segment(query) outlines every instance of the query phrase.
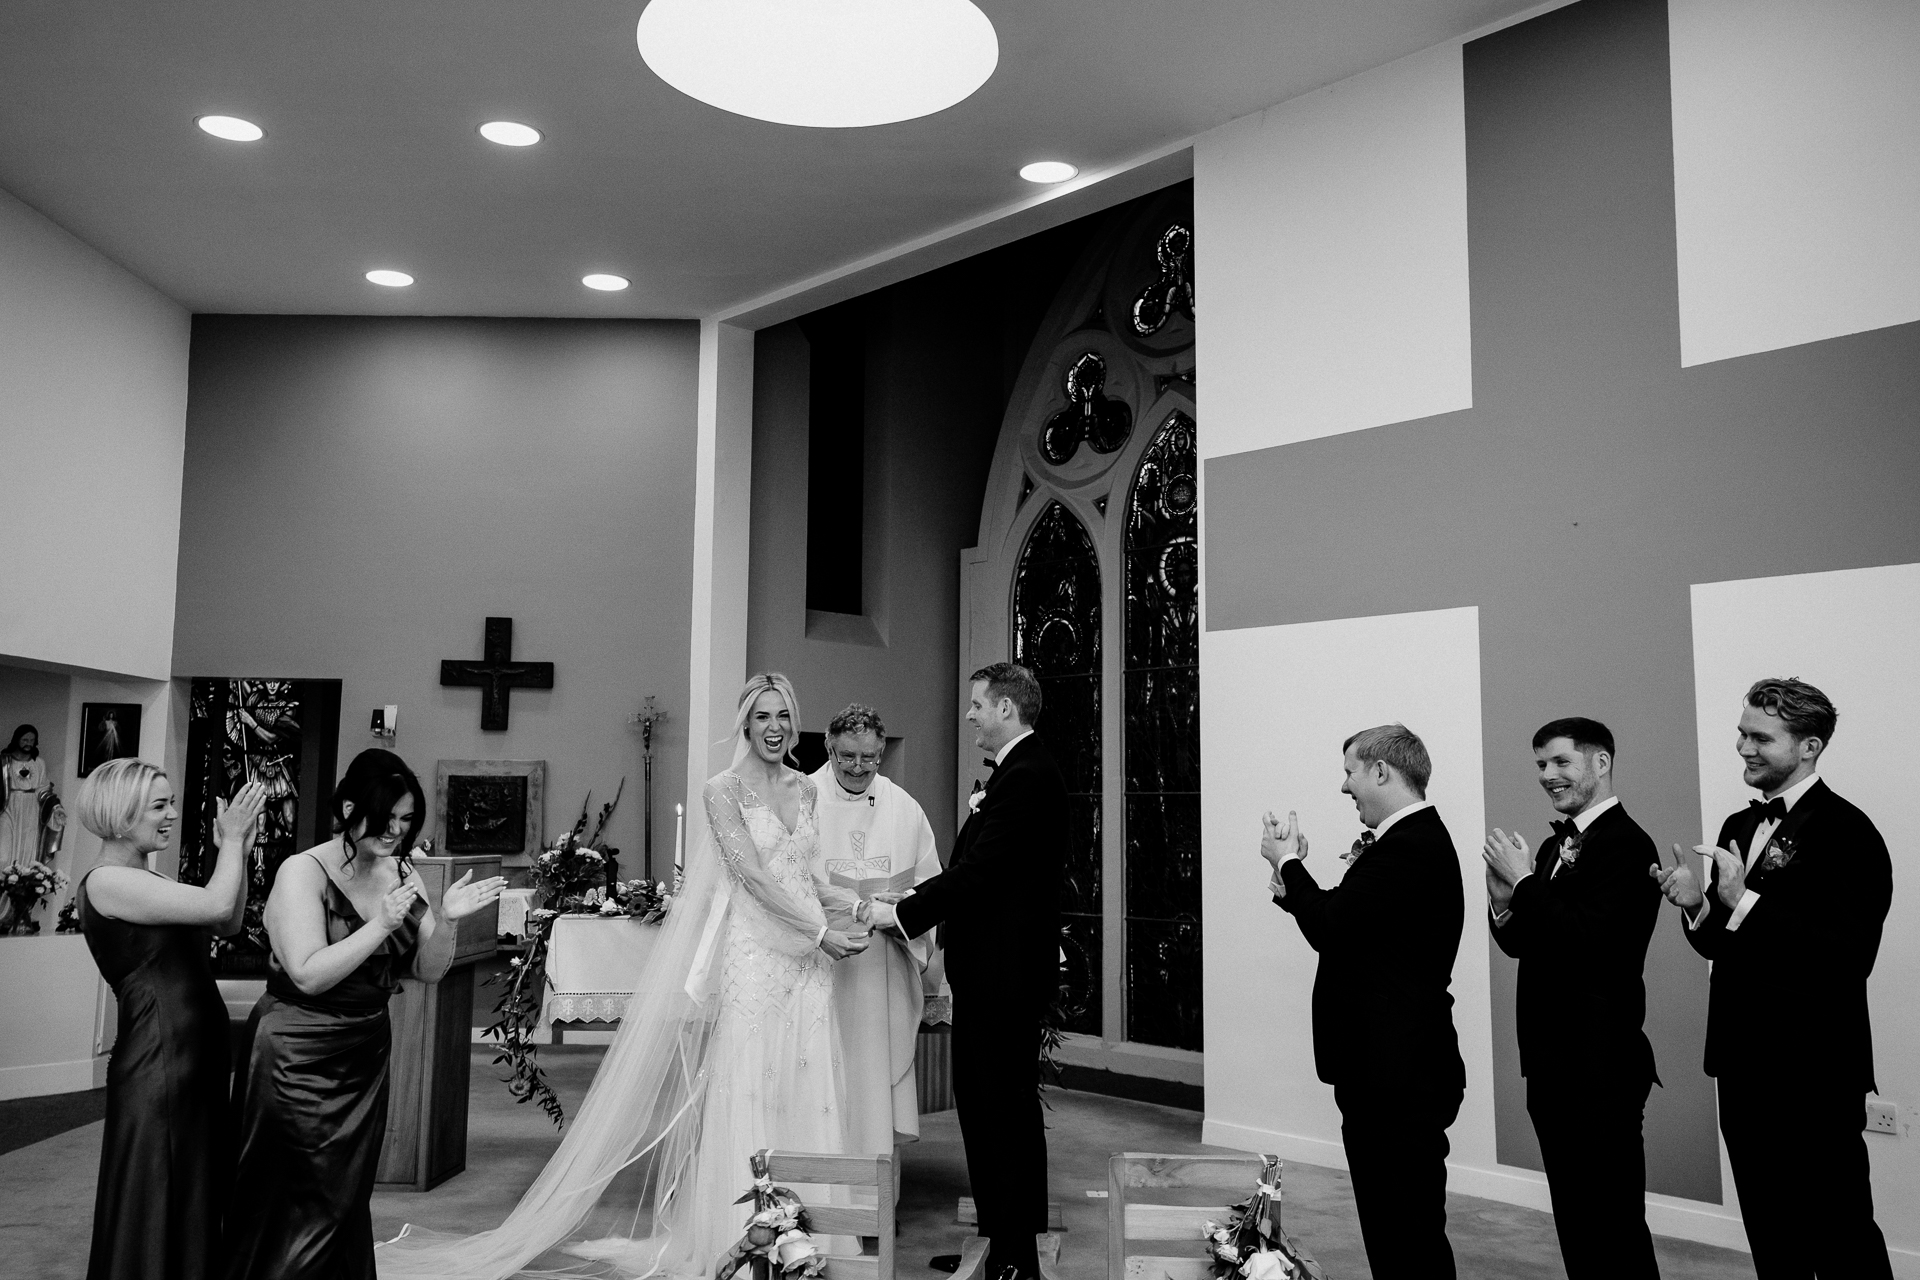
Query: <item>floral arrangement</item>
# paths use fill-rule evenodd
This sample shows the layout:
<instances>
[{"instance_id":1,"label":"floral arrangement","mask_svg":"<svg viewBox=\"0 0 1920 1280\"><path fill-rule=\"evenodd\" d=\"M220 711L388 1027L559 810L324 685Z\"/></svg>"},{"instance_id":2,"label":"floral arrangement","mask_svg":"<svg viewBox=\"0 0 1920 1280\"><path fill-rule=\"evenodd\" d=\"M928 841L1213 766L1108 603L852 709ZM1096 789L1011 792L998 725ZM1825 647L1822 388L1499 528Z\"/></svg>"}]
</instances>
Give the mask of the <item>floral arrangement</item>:
<instances>
[{"instance_id":1,"label":"floral arrangement","mask_svg":"<svg viewBox=\"0 0 1920 1280\"><path fill-rule=\"evenodd\" d=\"M506 988L493 1009L497 1019L483 1030L482 1037L497 1040L499 1050L493 1061L510 1069L505 1084L517 1102L535 1101L559 1129L564 1123L564 1110L538 1062L534 1036L547 983L546 962L551 923L558 914L549 908L529 911L526 955L510 958L508 968L487 978L484 985Z\"/></svg>"},{"instance_id":2,"label":"floral arrangement","mask_svg":"<svg viewBox=\"0 0 1920 1280\"><path fill-rule=\"evenodd\" d=\"M38 934L41 925L31 919L32 913L43 903L68 887L69 878L45 863L31 862L9 867L0 872L0 889L12 905L13 915L12 931L17 933Z\"/></svg>"},{"instance_id":3,"label":"floral arrangement","mask_svg":"<svg viewBox=\"0 0 1920 1280\"><path fill-rule=\"evenodd\" d=\"M749 1157L754 1183L735 1203L754 1205L743 1237L718 1258L715 1269L715 1280L731 1280L743 1266L749 1266L754 1280L773 1280L777 1277L795 1280L820 1276L827 1262L813 1237L805 1206L790 1188L773 1185L769 1171L769 1150L763 1149Z\"/></svg>"},{"instance_id":4,"label":"floral arrangement","mask_svg":"<svg viewBox=\"0 0 1920 1280\"><path fill-rule=\"evenodd\" d=\"M602 806L590 837L586 835L591 794L584 800L579 818L568 833L551 843L533 860L532 874L535 885L542 893L545 905L561 911L578 910L587 893L617 879L618 850L605 845L603 839L606 826L624 791L624 777L614 799Z\"/></svg>"},{"instance_id":5,"label":"floral arrangement","mask_svg":"<svg viewBox=\"0 0 1920 1280\"><path fill-rule=\"evenodd\" d=\"M1263 1166L1253 1195L1233 1207L1228 1223L1206 1222L1206 1249L1213 1275L1220 1280L1242 1277L1246 1280L1305 1280L1321 1276L1318 1268L1301 1259L1292 1243L1280 1229L1281 1163L1276 1156L1262 1156Z\"/></svg>"},{"instance_id":6,"label":"floral arrangement","mask_svg":"<svg viewBox=\"0 0 1920 1280\"><path fill-rule=\"evenodd\" d=\"M60 908L57 916L55 930L56 934L70 934L83 932L77 913L77 900L70 900Z\"/></svg>"},{"instance_id":7,"label":"floral arrangement","mask_svg":"<svg viewBox=\"0 0 1920 1280\"><path fill-rule=\"evenodd\" d=\"M588 913L609 917L629 917L639 919L642 923L655 924L664 921L673 899L673 892L664 881L635 879L626 881L611 881L603 888L588 889L580 898L580 904L572 913Z\"/></svg>"}]
</instances>

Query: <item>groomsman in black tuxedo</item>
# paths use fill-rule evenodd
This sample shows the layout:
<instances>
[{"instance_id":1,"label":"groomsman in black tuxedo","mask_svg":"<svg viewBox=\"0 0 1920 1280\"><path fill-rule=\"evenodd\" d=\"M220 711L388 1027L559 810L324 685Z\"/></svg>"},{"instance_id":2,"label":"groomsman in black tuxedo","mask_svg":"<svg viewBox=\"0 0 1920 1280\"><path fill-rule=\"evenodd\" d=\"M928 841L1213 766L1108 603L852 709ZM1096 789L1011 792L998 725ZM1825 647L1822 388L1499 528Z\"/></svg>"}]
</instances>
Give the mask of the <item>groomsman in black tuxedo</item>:
<instances>
[{"instance_id":1,"label":"groomsman in black tuxedo","mask_svg":"<svg viewBox=\"0 0 1920 1280\"><path fill-rule=\"evenodd\" d=\"M1047 1229L1047 1156L1038 1081L1042 1013L1058 998L1060 929L1058 901L1062 859L1070 841L1067 791L1061 772L1032 728L1041 711L1041 687L1026 667L999 662L973 673L968 718L994 772L961 830L946 871L922 883L892 907L877 900L872 908L875 927L896 927L913 938L942 923L947 975L955 997L952 1046L954 1089L981 1234L991 1240L986 1266L989 1280L1030 1280L1038 1275L1036 1236Z\"/></svg>"},{"instance_id":2,"label":"groomsman in black tuxedo","mask_svg":"<svg viewBox=\"0 0 1920 1280\"><path fill-rule=\"evenodd\" d=\"M1366 729L1344 743L1344 792L1352 797L1366 831L1343 858L1350 863L1338 886L1324 890L1304 866L1308 844L1293 813L1284 824L1266 814L1261 853L1274 867L1269 889L1320 956L1311 1005L1317 1075L1333 1087L1365 1246L1375 1280L1445 1280L1456 1274L1446 1230L1447 1134L1464 1096L1464 1070L1451 1017L1451 973L1463 927L1464 897L1458 858L1448 831L1424 793L1432 767L1424 743L1402 724Z\"/></svg>"},{"instance_id":3,"label":"groomsman in black tuxedo","mask_svg":"<svg viewBox=\"0 0 1920 1280\"><path fill-rule=\"evenodd\" d=\"M1653 1052L1643 1029L1645 1009L1644 958L1658 916L1661 894L1643 871L1658 855L1654 842L1624 809L1613 790L1614 737L1604 724L1579 717L1551 721L1532 737L1538 780L1559 818L1535 857L1522 837L1494 829L1484 846L1493 940L1519 962L1516 1023L1529 1112L1539 1140L1565 1269L1571 1280L1657 1280L1659 1273L1645 1216L1644 1107L1656 1078Z\"/></svg>"},{"instance_id":4,"label":"groomsman in black tuxedo","mask_svg":"<svg viewBox=\"0 0 1920 1280\"><path fill-rule=\"evenodd\" d=\"M1891 1280L1890 1260L1873 1212L1863 1095L1876 1089L1866 989L1893 894L1889 850L1869 817L1822 782L1817 764L1836 727L1838 713L1822 691L1797 679L1766 679L1747 692L1736 740L1745 782L1764 796L1724 821L1715 846L1695 846L1712 864L1704 892L1677 844L1674 866L1651 868L1668 899L1683 909L1688 942L1713 963L1704 1068L1718 1082L1720 1120L1759 1280Z\"/></svg>"}]
</instances>

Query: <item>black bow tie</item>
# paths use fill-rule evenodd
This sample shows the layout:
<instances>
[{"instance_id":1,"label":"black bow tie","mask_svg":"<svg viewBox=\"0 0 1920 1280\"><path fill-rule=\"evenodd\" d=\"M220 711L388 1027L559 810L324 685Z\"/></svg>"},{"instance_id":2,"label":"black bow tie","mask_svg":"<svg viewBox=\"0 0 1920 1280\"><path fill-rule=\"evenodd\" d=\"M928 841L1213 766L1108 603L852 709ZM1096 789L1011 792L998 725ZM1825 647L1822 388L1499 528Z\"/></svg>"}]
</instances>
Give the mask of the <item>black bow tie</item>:
<instances>
[{"instance_id":1,"label":"black bow tie","mask_svg":"<svg viewBox=\"0 0 1920 1280\"><path fill-rule=\"evenodd\" d=\"M989 757L983 760L984 766L990 770L996 770L999 766L999 762L994 758Z\"/></svg>"},{"instance_id":2,"label":"black bow tie","mask_svg":"<svg viewBox=\"0 0 1920 1280\"><path fill-rule=\"evenodd\" d=\"M1784 797L1778 796L1766 801L1750 800L1750 810L1755 811L1756 824L1770 820L1777 823L1784 821L1787 815L1787 808Z\"/></svg>"},{"instance_id":3,"label":"black bow tie","mask_svg":"<svg viewBox=\"0 0 1920 1280\"><path fill-rule=\"evenodd\" d=\"M1577 823L1570 819L1552 821L1551 828L1563 844L1571 842L1578 838L1579 832Z\"/></svg>"}]
</instances>

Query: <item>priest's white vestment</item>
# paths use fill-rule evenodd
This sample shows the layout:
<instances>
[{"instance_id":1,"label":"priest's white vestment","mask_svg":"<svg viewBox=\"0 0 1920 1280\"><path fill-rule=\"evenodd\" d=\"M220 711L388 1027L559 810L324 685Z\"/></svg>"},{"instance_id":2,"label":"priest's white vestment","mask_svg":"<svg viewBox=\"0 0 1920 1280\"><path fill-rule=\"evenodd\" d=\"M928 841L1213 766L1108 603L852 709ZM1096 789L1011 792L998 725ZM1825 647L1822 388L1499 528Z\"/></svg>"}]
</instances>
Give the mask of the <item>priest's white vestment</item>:
<instances>
[{"instance_id":1,"label":"priest's white vestment","mask_svg":"<svg viewBox=\"0 0 1920 1280\"><path fill-rule=\"evenodd\" d=\"M856 1154L890 1154L896 1141L918 1139L919 1131L914 1055L924 1004L923 977L932 955L932 933L910 942L876 932L867 951L837 963L833 970L833 1005L840 1032L846 1093L847 1151ZM812 871L831 921L844 928L835 906L882 892L903 893L941 871L930 823L916 800L886 777L875 775L863 794L845 791L828 763L812 776L819 788L817 815L820 848Z\"/></svg>"}]
</instances>

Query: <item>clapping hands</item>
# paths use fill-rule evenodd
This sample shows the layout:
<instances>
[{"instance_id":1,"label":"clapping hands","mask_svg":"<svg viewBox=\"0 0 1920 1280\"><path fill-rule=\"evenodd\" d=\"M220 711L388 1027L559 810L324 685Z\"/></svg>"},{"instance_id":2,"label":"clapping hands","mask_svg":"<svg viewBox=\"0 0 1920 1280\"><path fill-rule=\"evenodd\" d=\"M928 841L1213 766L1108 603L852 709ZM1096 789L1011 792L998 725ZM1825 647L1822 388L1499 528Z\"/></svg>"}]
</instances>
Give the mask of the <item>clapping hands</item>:
<instances>
[{"instance_id":1,"label":"clapping hands","mask_svg":"<svg viewBox=\"0 0 1920 1280\"><path fill-rule=\"evenodd\" d=\"M457 920L476 913L497 900L506 885L505 877L494 876L477 882L473 881L473 872L470 870L446 889L440 904L440 914L449 921Z\"/></svg>"},{"instance_id":2,"label":"clapping hands","mask_svg":"<svg viewBox=\"0 0 1920 1280\"><path fill-rule=\"evenodd\" d=\"M1699 877L1688 864L1682 846L1672 844L1673 865L1656 864L1650 867L1650 873L1670 902L1687 910L1697 909L1706 900L1700 879L1708 873L1704 864ZM1728 908L1736 908L1745 893L1746 864L1736 840L1728 850L1702 844L1694 847L1693 851L1709 861L1717 875L1717 895Z\"/></svg>"},{"instance_id":3,"label":"clapping hands","mask_svg":"<svg viewBox=\"0 0 1920 1280\"><path fill-rule=\"evenodd\" d=\"M1514 888L1533 868L1533 855L1525 839L1517 833L1510 835L1495 827L1483 845L1483 861L1486 866L1486 883L1491 907L1496 916L1507 910L1511 902Z\"/></svg>"},{"instance_id":4,"label":"clapping hands","mask_svg":"<svg viewBox=\"0 0 1920 1280\"><path fill-rule=\"evenodd\" d=\"M1263 816L1260 855L1272 868L1269 887L1275 896L1284 896L1285 890L1280 871L1282 862L1291 857L1304 861L1308 854L1308 842L1302 831L1295 811L1290 811L1285 823L1281 823L1273 812L1269 811Z\"/></svg>"},{"instance_id":5,"label":"clapping hands","mask_svg":"<svg viewBox=\"0 0 1920 1280\"><path fill-rule=\"evenodd\" d=\"M237 845L243 852L251 847L258 833L258 819L265 803L266 793L264 786L257 782L247 782L230 801L216 801L216 837L220 846Z\"/></svg>"}]
</instances>

